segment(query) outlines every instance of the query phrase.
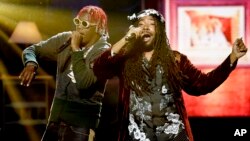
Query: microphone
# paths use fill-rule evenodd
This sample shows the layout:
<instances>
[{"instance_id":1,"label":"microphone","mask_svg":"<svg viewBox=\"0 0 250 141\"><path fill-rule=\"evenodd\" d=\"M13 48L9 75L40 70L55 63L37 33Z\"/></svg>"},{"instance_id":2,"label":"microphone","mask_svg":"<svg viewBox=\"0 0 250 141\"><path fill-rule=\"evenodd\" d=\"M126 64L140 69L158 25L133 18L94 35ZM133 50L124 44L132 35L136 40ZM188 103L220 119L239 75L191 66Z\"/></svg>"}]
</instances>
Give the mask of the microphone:
<instances>
[{"instance_id":1,"label":"microphone","mask_svg":"<svg viewBox=\"0 0 250 141\"><path fill-rule=\"evenodd\" d=\"M132 33L128 35L125 37L126 42L127 41L132 41L136 39L136 34L134 33Z\"/></svg>"}]
</instances>

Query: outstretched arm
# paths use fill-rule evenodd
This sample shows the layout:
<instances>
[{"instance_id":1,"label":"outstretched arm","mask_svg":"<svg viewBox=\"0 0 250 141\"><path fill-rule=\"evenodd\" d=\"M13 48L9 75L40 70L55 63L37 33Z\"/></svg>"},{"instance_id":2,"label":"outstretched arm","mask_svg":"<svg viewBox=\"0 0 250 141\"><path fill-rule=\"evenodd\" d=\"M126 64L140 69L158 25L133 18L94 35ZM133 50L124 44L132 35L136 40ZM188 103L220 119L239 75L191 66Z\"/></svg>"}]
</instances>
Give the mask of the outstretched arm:
<instances>
[{"instance_id":1,"label":"outstretched arm","mask_svg":"<svg viewBox=\"0 0 250 141\"><path fill-rule=\"evenodd\" d=\"M191 63L186 56L181 56L180 66L180 70L182 70L183 77L185 82L185 84L183 88L186 92L192 95L201 95L209 93L213 91L214 90L226 80L231 72L232 71L233 71L237 64L237 60L246 54L247 50L246 46L245 45L242 40L243 39L236 39L236 40L233 45L231 54L228 56L224 62L213 70L207 73L204 73L199 70L193 65Z\"/></svg>"}]
</instances>

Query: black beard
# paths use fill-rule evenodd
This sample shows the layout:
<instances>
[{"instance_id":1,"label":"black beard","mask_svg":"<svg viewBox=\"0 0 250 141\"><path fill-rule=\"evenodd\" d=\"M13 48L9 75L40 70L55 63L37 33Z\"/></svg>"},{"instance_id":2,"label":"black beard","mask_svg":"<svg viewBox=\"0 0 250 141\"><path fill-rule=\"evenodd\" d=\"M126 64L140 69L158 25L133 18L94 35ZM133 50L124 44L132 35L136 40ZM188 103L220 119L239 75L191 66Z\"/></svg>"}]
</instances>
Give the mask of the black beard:
<instances>
[{"instance_id":1,"label":"black beard","mask_svg":"<svg viewBox=\"0 0 250 141\"><path fill-rule=\"evenodd\" d=\"M141 40L138 40L138 44L139 48L138 47L139 52L148 52L153 50L154 48L152 43L148 45Z\"/></svg>"},{"instance_id":2,"label":"black beard","mask_svg":"<svg viewBox=\"0 0 250 141\"><path fill-rule=\"evenodd\" d=\"M152 44L148 45L146 45L142 46L142 51L144 52L148 52L153 50L154 48Z\"/></svg>"},{"instance_id":3,"label":"black beard","mask_svg":"<svg viewBox=\"0 0 250 141\"><path fill-rule=\"evenodd\" d=\"M135 40L137 41L133 41L128 44L126 48L126 54L130 56L131 55L140 54L144 52L148 52L153 50L154 48L153 44L148 45L144 45L146 44L141 40Z\"/></svg>"}]
</instances>

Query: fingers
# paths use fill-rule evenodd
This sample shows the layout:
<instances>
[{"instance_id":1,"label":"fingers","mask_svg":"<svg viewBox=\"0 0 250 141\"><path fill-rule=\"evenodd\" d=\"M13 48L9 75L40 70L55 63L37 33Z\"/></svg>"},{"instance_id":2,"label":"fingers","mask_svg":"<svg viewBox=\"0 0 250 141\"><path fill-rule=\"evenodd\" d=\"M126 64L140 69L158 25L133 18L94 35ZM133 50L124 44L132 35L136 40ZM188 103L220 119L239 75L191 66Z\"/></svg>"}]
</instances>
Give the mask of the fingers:
<instances>
[{"instance_id":1,"label":"fingers","mask_svg":"<svg viewBox=\"0 0 250 141\"><path fill-rule=\"evenodd\" d=\"M248 49L246 47L242 39L243 38L240 38L236 39L236 40L233 45L232 53L233 55L231 56L236 56L234 57L238 59L245 55Z\"/></svg>"},{"instance_id":2,"label":"fingers","mask_svg":"<svg viewBox=\"0 0 250 141\"><path fill-rule=\"evenodd\" d=\"M238 52L246 52L247 50L247 49L242 39L243 38L239 38L236 40L236 44L237 48L236 47L237 51Z\"/></svg>"},{"instance_id":3,"label":"fingers","mask_svg":"<svg viewBox=\"0 0 250 141\"><path fill-rule=\"evenodd\" d=\"M27 63L20 75L19 77L21 80L20 84L24 86L27 86L27 88L30 84L32 80L36 74L36 65L35 65L32 63Z\"/></svg>"},{"instance_id":4,"label":"fingers","mask_svg":"<svg viewBox=\"0 0 250 141\"><path fill-rule=\"evenodd\" d=\"M74 31L72 34L71 42L71 46L73 50L74 51L79 50L81 45L82 37L82 36L78 31Z\"/></svg>"},{"instance_id":5,"label":"fingers","mask_svg":"<svg viewBox=\"0 0 250 141\"><path fill-rule=\"evenodd\" d=\"M26 86L28 87L35 76L36 74L37 73L33 72L28 79L27 85Z\"/></svg>"},{"instance_id":6,"label":"fingers","mask_svg":"<svg viewBox=\"0 0 250 141\"><path fill-rule=\"evenodd\" d=\"M36 72L30 72L24 71L20 74L19 78L21 79L20 85L27 86L27 87L30 86L31 81L32 81L36 74Z\"/></svg>"},{"instance_id":7,"label":"fingers","mask_svg":"<svg viewBox=\"0 0 250 141\"><path fill-rule=\"evenodd\" d=\"M130 25L129 27L129 31L131 28L134 28L134 25Z\"/></svg>"},{"instance_id":8,"label":"fingers","mask_svg":"<svg viewBox=\"0 0 250 141\"><path fill-rule=\"evenodd\" d=\"M136 27L132 25L130 25L129 29L128 34L135 33L137 36L141 30L141 27Z\"/></svg>"}]
</instances>

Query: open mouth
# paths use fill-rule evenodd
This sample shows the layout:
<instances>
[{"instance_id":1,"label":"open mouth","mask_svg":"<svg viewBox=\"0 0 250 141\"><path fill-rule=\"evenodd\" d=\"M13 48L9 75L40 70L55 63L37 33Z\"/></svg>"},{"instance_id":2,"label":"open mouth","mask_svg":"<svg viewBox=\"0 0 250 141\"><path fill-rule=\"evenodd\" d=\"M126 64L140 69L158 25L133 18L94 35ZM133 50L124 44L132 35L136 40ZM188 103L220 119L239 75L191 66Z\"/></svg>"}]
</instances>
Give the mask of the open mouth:
<instances>
[{"instance_id":1,"label":"open mouth","mask_svg":"<svg viewBox=\"0 0 250 141\"><path fill-rule=\"evenodd\" d=\"M145 42L149 41L151 39L151 35L148 33L146 33L142 35L142 40Z\"/></svg>"}]
</instances>

